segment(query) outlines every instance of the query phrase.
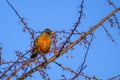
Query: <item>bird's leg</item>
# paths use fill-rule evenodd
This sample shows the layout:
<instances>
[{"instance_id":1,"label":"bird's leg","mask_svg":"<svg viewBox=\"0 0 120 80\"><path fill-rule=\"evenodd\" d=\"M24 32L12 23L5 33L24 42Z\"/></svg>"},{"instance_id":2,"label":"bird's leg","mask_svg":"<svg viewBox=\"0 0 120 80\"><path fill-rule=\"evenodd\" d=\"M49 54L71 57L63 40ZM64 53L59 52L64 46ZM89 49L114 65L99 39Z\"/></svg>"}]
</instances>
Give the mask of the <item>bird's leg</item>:
<instances>
[{"instance_id":1,"label":"bird's leg","mask_svg":"<svg viewBox=\"0 0 120 80\"><path fill-rule=\"evenodd\" d=\"M46 57L42 52L41 55L45 61L46 62L47 62L47 58Z\"/></svg>"},{"instance_id":2,"label":"bird's leg","mask_svg":"<svg viewBox=\"0 0 120 80\"><path fill-rule=\"evenodd\" d=\"M47 61L47 59L45 55L41 52L39 48L38 49L38 50L40 54L43 58L45 61L46 63Z\"/></svg>"}]
</instances>

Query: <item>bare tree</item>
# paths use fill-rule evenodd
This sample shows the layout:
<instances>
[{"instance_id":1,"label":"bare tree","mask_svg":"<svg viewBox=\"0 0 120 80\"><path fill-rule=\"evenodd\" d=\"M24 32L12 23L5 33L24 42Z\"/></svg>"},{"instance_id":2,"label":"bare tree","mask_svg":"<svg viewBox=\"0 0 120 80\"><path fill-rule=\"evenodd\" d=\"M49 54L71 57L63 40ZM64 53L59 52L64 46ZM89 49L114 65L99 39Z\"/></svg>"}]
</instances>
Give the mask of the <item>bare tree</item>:
<instances>
[{"instance_id":1,"label":"bare tree","mask_svg":"<svg viewBox=\"0 0 120 80\"><path fill-rule=\"evenodd\" d=\"M40 56L34 59L29 59L29 54L31 54L31 51L33 47L33 43L35 39L35 34L39 34L42 32L40 31L36 31L30 27L29 26L26 22L25 18L21 16L17 10L15 8L9 1L10 0L6 0L6 2L20 20L23 25L24 28L23 29L24 32L29 32L29 34L31 37L31 41L30 46L31 48L24 53L20 51L15 51L17 59L18 60L11 61L7 61L2 58L2 52L1 52L3 49L1 43L0 50L0 65L4 67L0 68L0 76L1 80L12 80L10 79L15 78L18 80L23 80L27 78L28 77L34 77L31 75L35 73L33 72L39 72L42 78L46 80L50 80L51 78L48 76L51 75L47 73L47 68L49 68L49 65L47 64L53 63L59 67L63 70L65 70L73 74L73 77L71 77L70 80L74 80L80 77L91 80L99 80L102 78L97 78L95 75L91 76L82 73L86 66L85 64L88 53L91 46L92 40L93 42L93 37L95 37L94 31L101 26L105 31L110 40L115 43L115 41L114 39L107 29L104 24L105 22L109 22L107 25L110 23L111 28L112 26L113 28L116 23L118 31L120 28L120 24L119 20L117 16L120 16L120 15L117 15L116 17L116 13L120 11L120 7L116 7L116 6L112 1L108 0L107 1L107 2L114 10L107 15L95 25L90 28L89 29L88 31L84 32L80 32L78 28L80 26L84 13L85 3L84 5L85 0L81 0L81 2L79 6L79 14L78 18L71 29L69 30L71 31L60 30L62 31L55 31L55 34L52 35L53 43L52 42L52 47L50 51L54 55L47 59L47 61L43 61L45 60ZM67 53L67 51L71 50L75 51L74 50L75 45L85 45L86 51L84 54L83 60L79 66L76 66L76 71L70 68L72 67L69 66L65 67L62 63L56 61L58 58ZM63 78L58 80L68 80L69 78L65 77L64 73L63 75L61 73L62 77ZM109 79L110 80L120 78L120 74ZM76 40L72 41L71 38L76 35L79 36ZM71 57L73 57L72 55ZM53 73L54 75L54 72Z\"/></svg>"}]
</instances>

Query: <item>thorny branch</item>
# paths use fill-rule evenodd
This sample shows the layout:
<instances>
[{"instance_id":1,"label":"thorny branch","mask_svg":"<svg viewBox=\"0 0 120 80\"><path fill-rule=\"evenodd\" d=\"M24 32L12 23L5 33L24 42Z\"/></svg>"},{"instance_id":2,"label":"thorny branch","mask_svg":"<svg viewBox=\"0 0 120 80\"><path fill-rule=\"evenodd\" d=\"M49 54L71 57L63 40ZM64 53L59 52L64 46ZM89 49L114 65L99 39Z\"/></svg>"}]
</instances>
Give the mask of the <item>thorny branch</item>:
<instances>
[{"instance_id":1,"label":"thorny branch","mask_svg":"<svg viewBox=\"0 0 120 80\"><path fill-rule=\"evenodd\" d=\"M83 15L83 10L84 0L82 0L80 7L80 9L79 16L77 21L74 25L73 27L74 27L72 31L66 40L63 44L58 54L58 57L64 47L69 41L74 32L75 32L81 21L81 19Z\"/></svg>"},{"instance_id":2,"label":"thorny branch","mask_svg":"<svg viewBox=\"0 0 120 80\"><path fill-rule=\"evenodd\" d=\"M88 42L88 46L86 52L84 56L83 61L79 68L78 69L78 74L77 74L70 80L74 80L78 77L79 73L80 75L82 71L83 71L86 60L88 53L89 50L92 42L93 40L93 33L91 33L91 38L89 44Z\"/></svg>"},{"instance_id":3,"label":"thorny branch","mask_svg":"<svg viewBox=\"0 0 120 80\"><path fill-rule=\"evenodd\" d=\"M120 29L120 24L118 19L114 13L113 17L115 20L116 25L117 24L119 31ZM115 10L117 8L115 4L110 0L107 0L108 4L114 8ZM108 19L111 25L112 28L114 23L112 20L112 19Z\"/></svg>"},{"instance_id":4,"label":"thorny branch","mask_svg":"<svg viewBox=\"0 0 120 80\"><path fill-rule=\"evenodd\" d=\"M102 25L101 25L105 31L108 37L109 37L111 41L115 43L115 41L111 34L110 34L106 28Z\"/></svg>"},{"instance_id":5,"label":"thorny branch","mask_svg":"<svg viewBox=\"0 0 120 80\"><path fill-rule=\"evenodd\" d=\"M0 43L0 65L1 67L2 57L2 47Z\"/></svg>"},{"instance_id":6,"label":"thorny branch","mask_svg":"<svg viewBox=\"0 0 120 80\"><path fill-rule=\"evenodd\" d=\"M119 79L120 80L120 75L115 75L117 76L114 76L108 79L109 80L114 80Z\"/></svg>"},{"instance_id":7,"label":"thorny branch","mask_svg":"<svg viewBox=\"0 0 120 80\"><path fill-rule=\"evenodd\" d=\"M9 1L10 0L6 0L8 4L11 8L16 14L21 21L24 26L23 32L24 30L24 33L27 29L28 31L31 35L31 39L35 40L34 39L34 35L35 31L31 28L29 28L27 24L24 19L25 18L22 18L18 12L17 12L13 6Z\"/></svg>"},{"instance_id":8,"label":"thorny branch","mask_svg":"<svg viewBox=\"0 0 120 80\"><path fill-rule=\"evenodd\" d=\"M107 0L107 1L111 7L112 6L115 10L117 8L114 3L110 0Z\"/></svg>"},{"instance_id":9,"label":"thorny branch","mask_svg":"<svg viewBox=\"0 0 120 80\"><path fill-rule=\"evenodd\" d=\"M115 16L117 15L113 15L113 16L115 20L116 25L117 24L119 31L120 29L120 24L118 18Z\"/></svg>"},{"instance_id":10,"label":"thorny branch","mask_svg":"<svg viewBox=\"0 0 120 80\"><path fill-rule=\"evenodd\" d=\"M83 74L79 73L81 74L78 74L78 73L73 70L69 68L64 67L63 65L55 61L52 61L64 70L68 71L75 74L76 76L77 74L80 76L82 76L86 78L87 79L89 79L100 80L100 79L93 77Z\"/></svg>"}]
</instances>

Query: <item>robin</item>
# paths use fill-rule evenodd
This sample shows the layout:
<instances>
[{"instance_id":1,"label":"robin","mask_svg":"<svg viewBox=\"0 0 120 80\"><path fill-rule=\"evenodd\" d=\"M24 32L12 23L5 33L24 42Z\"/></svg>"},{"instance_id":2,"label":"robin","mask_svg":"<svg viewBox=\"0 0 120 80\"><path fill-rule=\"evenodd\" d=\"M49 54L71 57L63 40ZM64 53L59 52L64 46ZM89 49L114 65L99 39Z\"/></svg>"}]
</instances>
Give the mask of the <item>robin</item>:
<instances>
[{"instance_id":1,"label":"robin","mask_svg":"<svg viewBox=\"0 0 120 80\"><path fill-rule=\"evenodd\" d=\"M51 45L51 34L55 33L49 29L45 29L41 34L41 35L38 36L34 42L34 44L31 57L29 58L33 58L37 57L38 53L40 53L42 55L46 54L50 49Z\"/></svg>"}]
</instances>

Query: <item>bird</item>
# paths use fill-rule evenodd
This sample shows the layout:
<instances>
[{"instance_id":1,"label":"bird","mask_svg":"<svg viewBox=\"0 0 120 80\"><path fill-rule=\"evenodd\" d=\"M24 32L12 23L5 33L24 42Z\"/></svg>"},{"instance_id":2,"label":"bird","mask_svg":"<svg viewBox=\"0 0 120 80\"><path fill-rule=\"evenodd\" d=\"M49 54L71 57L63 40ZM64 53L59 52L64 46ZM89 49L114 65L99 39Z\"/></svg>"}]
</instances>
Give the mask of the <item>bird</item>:
<instances>
[{"instance_id":1,"label":"bird","mask_svg":"<svg viewBox=\"0 0 120 80\"><path fill-rule=\"evenodd\" d=\"M52 40L51 36L54 32L51 30L47 28L34 40L34 43L32 51L32 56L31 54L30 58L34 58L37 57L38 54L42 54L40 55L44 56L44 53L45 55L48 51L49 52L51 46L51 42ZM43 58L44 58L45 57L43 57Z\"/></svg>"}]
</instances>

